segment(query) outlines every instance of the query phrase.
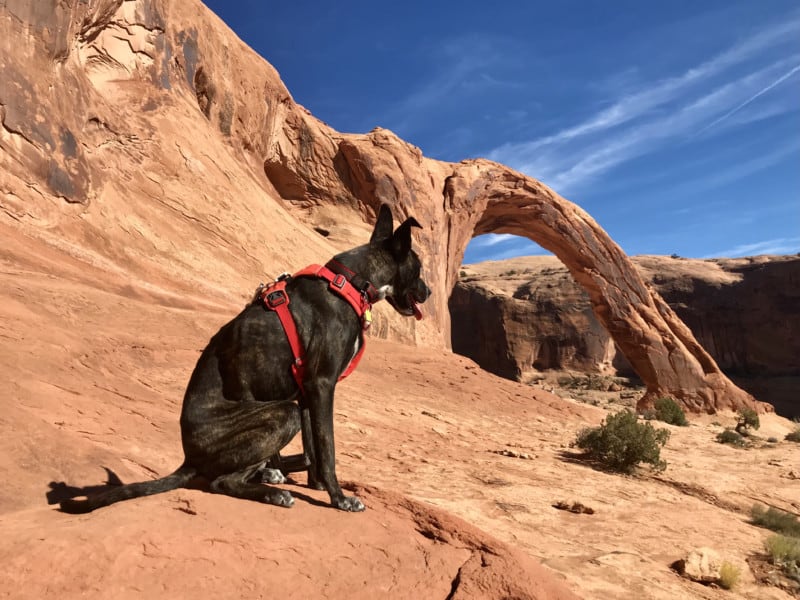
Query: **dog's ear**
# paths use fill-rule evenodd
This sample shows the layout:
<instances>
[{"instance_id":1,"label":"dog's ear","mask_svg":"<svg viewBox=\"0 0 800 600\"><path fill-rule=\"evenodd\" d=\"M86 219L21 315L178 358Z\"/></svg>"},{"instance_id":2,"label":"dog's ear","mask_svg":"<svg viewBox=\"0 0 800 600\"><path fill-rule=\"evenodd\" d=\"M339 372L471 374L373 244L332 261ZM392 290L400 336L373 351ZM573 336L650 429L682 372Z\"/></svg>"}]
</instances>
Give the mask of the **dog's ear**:
<instances>
[{"instance_id":1,"label":"dog's ear","mask_svg":"<svg viewBox=\"0 0 800 600\"><path fill-rule=\"evenodd\" d=\"M376 224L370 239L370 243L377 242L381 242L392 237L393 219L389 205L384 203L380 208Z\"/></svg>"},{"instance_id":2,"label":"dog's ear","mask_svg":"<svg viewBox=\"0 0 800 600\"><path fill-rule=\"evenodd\" d=\"M412 240L411 237L411 228L414 227L422 228L415 218L409 216L397 229L394 233L389 244L391 252L396 259L400 261L404 260L408 255L411 249Z\"/></svg>"}]
</instances>

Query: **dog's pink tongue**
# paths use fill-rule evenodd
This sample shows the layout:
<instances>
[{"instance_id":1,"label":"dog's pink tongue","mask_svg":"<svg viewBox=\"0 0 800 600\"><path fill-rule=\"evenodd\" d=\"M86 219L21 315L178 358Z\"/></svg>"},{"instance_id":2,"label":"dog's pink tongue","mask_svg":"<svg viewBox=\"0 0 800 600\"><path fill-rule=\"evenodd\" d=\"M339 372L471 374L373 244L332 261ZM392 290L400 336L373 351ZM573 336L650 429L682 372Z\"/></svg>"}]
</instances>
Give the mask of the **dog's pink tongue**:
<instances>
[{"instance_id":1,"label":"dog's pink tongue","mask_svg":"<svg viewBox=\"0 0 800 600\"><path fill-rule=\"evenodd\" d=\"M412 301L412 306L416 320L421 320L423 319L423 315L421 310L417 303Z\"/></svg>"}]
</instances>

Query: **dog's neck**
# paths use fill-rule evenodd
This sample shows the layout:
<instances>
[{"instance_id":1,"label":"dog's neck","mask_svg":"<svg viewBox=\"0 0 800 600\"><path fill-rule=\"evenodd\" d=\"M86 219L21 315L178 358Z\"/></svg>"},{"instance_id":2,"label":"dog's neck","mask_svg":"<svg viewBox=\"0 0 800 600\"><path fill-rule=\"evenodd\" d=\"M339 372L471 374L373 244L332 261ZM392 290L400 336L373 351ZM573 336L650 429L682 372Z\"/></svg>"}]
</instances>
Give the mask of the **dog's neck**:
<instances>
[{"instance_id":1,"label":"dog's neck","mask_svg":"<svg viewBox=\"0 0 800 600\"><path fill-rule=\"evenodd\" d=\"M383 299L396 274L396 267L389 258L385 251L375 252L375 248L367 244L336 255L333 260L370 282L379 293L379 299Z\"/></svg>"}]
</instances>

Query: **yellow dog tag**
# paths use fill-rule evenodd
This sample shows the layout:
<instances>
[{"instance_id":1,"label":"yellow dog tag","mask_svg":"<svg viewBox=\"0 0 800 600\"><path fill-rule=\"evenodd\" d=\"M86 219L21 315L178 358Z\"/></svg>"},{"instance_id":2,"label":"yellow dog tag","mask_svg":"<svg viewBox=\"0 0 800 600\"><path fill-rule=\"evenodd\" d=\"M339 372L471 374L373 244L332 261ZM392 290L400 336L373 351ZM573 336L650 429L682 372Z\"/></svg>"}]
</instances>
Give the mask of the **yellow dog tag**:
<instances>
[{"instance_id":1,"label":"yellow dog tag","mask_svg":"<svg viewBox=\"0 0 800 600\"><path fill-rule=\"evenodd\" d=\"M371 309L366 309L363 315L363 329L366 329L365 330L369 328L372 322L372 314Z\"/></svg>"}]
</instances>

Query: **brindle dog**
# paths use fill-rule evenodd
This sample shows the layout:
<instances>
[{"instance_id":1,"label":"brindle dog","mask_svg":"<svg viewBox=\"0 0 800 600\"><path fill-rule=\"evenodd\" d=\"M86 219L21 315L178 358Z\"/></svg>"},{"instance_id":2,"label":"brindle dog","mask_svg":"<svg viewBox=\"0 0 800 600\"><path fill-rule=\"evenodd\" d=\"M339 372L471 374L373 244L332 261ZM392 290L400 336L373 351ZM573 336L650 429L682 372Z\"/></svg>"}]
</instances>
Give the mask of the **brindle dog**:
<instances>
[{"instance_id":1,"label":"brindle dog","mask_svg":"<svg viewBox=\"0 0 800 600\"><path fill-rule=\"evenodd\" d=\"M82 499L66 499L59 504L64 512L84 513L119 501L184 487L197 477L207 481L214 492L289 507L295 502L290 492L255 482L266 467L280 464L279 453L301 429L304 449L303 468L307 468L310 487L327 490L332 506L347 511L363 511L365 506L358 498L345 496L336 477L333 424L334 387L362 342L362 321L348 302L330 291L327 280L299 276L290 280L285 288L305 353L305 370L302 396L289 368L294 358L277 315L258 301L249 305L212 338L199 359L186 389L180 422L185 461L174 473L156 480L125 485ZM426 301L431 291L420 276L421 261L412 249L411 228L420 225L411 217L394 230L390 207L383 205L369 243L339 254L334 259L369 282L401 315L421 317L417 304ZM276 481L275 474L267 469L266 481Z\"/></svg>"}]
</instances>

